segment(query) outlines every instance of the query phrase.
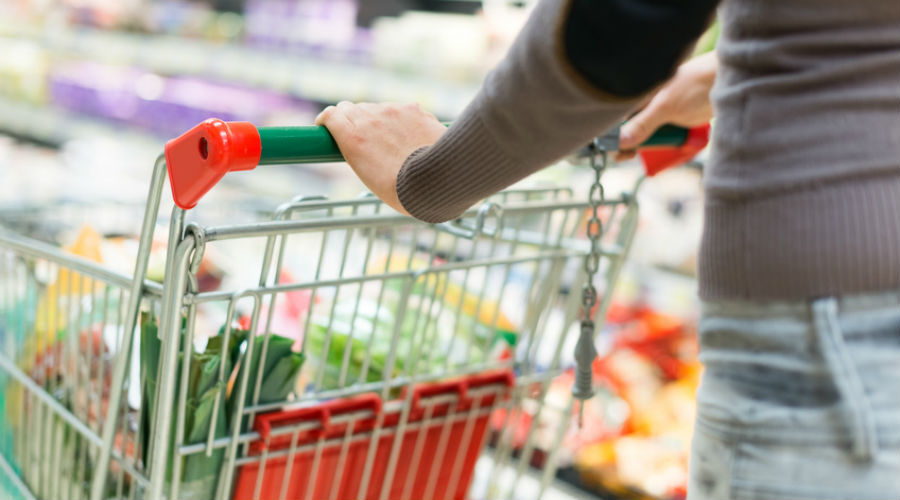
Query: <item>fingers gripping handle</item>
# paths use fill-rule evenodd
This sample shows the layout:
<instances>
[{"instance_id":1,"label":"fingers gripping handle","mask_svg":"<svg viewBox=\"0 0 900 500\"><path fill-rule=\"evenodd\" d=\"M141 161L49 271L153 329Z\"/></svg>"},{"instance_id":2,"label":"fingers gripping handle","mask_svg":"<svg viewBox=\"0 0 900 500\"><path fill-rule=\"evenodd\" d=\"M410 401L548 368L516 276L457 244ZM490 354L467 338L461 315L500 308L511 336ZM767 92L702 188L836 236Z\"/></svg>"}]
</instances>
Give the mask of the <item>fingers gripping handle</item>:
<instances>
[{"instance_id":1,"label":"fingers gripping handle","mask_svg":"<svg viewBox=\"0 0 900 500\"><path fill-rule=\"evenodd\" d=\"M709 140L710 125L706 124L688 129L683 127L667 124L659 128L645 141L638 148L648 176L653 176L661 171L684 163L690 160L706 146ZM593 143L575 153L577 157L584 157L593 154L598 148L607 151L619 151L619 127L615 127L608 132L594 139Z\"/></svg>"},{"instance_id":2,"label":"fingers gripping handle","mask_svg":"<svg viewBox=\"0 0 900 500\"><path fill-rule=\"evenodd\" d=\"M165 152L170 182L176 204L183 209L192 209L205 194L229 172L252 169L259 165L337 162L344 159L334 139L325 127L318 126L298 127L256 127L248 122L227 122L217 119L208 119L178 137L167 142ZM708 141L709 126L691 129L669 126L662 127L640 147L648 175L652 175L664 169L691 159Z\"/></svg>"}]
</instances>

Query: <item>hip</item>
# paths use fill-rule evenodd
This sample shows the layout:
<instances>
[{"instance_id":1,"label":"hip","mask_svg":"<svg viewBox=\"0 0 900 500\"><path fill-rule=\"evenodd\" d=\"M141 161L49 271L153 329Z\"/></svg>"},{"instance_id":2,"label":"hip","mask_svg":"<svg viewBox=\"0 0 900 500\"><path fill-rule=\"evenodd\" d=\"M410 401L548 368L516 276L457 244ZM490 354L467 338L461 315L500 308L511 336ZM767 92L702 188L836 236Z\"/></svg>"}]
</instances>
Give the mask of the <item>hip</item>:
<instances>
[{"instance_id":1,"label":"hip","mask_svg":"<svg viewBox=\"0 0 900 500\"><path fill-rule=\"evenodd\" d=\"M808 301L772 302L706 301L699 327L700 357L705 369L697 396L698 409L691 461L691 498L896 498L900 493L900 372L900 290L883 293L824 298Z\"/></svg>"}]
</instances>

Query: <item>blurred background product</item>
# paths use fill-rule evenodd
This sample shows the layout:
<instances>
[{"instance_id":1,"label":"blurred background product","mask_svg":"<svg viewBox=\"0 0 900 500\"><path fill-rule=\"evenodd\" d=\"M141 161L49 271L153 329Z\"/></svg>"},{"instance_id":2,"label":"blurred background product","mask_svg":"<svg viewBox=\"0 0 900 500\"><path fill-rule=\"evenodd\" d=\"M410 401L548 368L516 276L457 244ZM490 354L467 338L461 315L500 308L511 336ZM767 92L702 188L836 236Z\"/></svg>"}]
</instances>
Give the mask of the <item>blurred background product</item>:
<instances>
[{"instance_id":1,"label":"blurred background product","mask_svg":"<svg viewBox=\"0 0 900 500\"><path fill-rule=\"evenodd\" d=\"M43 238L127 275L131 273L137 245L132 238L150 178L150 166L166 141L209 117L271 125L308 125L324 106L340 101L417 101L441 119L451 121L475 93L487 72L502 56L529 13L529 1L486 0L4 0L0 7L0 224L43 232ZM686 166L647 180L639 193L640 221L637 236L598 344L600 355L593 368L598 395L586 405L583 429L570 422L556 460L559 468L546 498L683 498L698 368L696 357L695 250L701 227L700 171ZM349 169L330 164L259 169L251 175L228 176L210 196L214 202L235 206L232 221L260 213L271 213L279 203L297 196L357 197L364 189ZM494 446L491 436L510 431L518 453L533 426L549 430L535 435L530 470L539 476L555 442L556 412L533 413L528 407L514 414L495 413L486 422L486 446ZM244 262L261 250L253 246L208 254L203 266L203 286L212 289L253 278ZM532 176L517 187L572 186L574 199L585 199L592 174L585 166L565 162ZM288 348L282 357L295 368L277 376L289 390L310 382L305 370L322 369L321 385L337 384L340 377L329 358L297 360ZM295 327L323 299L296 293L271 312L280 331ZM609 196L629 188L640 174L638 166L626 162L603 176ZM358 317L345 302L334 299L337 317L346 324L365 323L372 332L384 326L376 308ZM99 361L116 347L108 332L93 332L86 323L83 344ZM472 342L490 343L499 355L515 324L494 331L472 330ZM561 401L569 397L571 372L551 383L546 399ZM200 319L207 331L218 332L225 319L224 310L213 310ZM90 215L99 227L81 226L72 215L88 205L105 207ZM151 276L163 274L162 242L151 257ZM202 379L197 379L189 396L198 408L204 405ZM311 316L309 331L326 328L329 315ZM285 283L304 279L302 265L284 272ZM11 322L9 304L1 304L0 335ZM493 304L495 317L516 316L507 305ZM714 28L696 49L707 50L715 44ZM456 304L465 304L471 290L458 286ZM570 335L573 344L564 346L563 363L570 363L576 335ZM487 468L477 465L472 480L483 482ZM16 489L0 478L0 497ZM343 335L355 357L361 348ZM376 357L385 358L387 347L378 345ZM98 363L90 377L104 378ZM146 394L130 395L137 407Z\"/></svg>"}]
</instances>

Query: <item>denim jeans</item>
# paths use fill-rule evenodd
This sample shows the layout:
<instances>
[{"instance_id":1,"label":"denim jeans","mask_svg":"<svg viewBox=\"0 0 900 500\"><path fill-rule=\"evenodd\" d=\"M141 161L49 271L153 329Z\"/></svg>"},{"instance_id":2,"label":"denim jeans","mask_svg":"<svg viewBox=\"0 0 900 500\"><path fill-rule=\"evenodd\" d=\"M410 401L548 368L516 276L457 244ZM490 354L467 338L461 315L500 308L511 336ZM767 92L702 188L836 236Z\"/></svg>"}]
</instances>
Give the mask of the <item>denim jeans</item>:
<instances>
[{"instance_id":1,"label":"denim jeans","mask_svg":"<svg viewBox=\"0 0 900 500\"><path fill-rule=\"evenodd\" d=\"M900 292L820 298L805 302L758 303L721 301L704 303L699 328L700 360L705 366L697 396L698 409L690 461L689 499L900 499Z\"/></svg>"}]
</instances>

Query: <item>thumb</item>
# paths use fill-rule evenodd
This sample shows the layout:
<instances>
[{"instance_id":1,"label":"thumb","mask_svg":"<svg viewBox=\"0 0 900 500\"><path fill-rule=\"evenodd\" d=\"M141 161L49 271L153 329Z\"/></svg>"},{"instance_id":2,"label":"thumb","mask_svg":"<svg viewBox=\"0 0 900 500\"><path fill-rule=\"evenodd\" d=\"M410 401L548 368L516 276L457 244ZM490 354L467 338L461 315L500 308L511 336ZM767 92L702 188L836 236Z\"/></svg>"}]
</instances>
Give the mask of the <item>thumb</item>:
<instances>
[{"instance_id":1,"label":"thumb","mask_svg":"<svg viewBox=\"0 0 900 500\"><path fill-rule=\"evenodd\" d=\"M335 106L328 106L318 114L315 119L314 123L318 126L324 126L325 124L333 113L335 109Z\"/></svg>"},{"instance_id":2,"label":"thumb","mask_svg":"<svg viewBox=\"0 0 900 500\"><path fill-rule=\"evenodd\" d=\"M634 149L647 140L658 128L664 124L665 119L655 102L651 101L649 105L635 115L624 124L620 131L620 150Z\"/></svg>"}]
</instances>

